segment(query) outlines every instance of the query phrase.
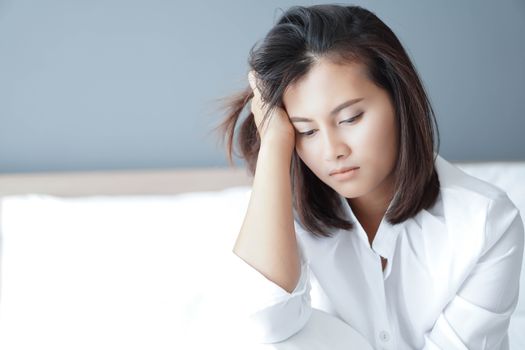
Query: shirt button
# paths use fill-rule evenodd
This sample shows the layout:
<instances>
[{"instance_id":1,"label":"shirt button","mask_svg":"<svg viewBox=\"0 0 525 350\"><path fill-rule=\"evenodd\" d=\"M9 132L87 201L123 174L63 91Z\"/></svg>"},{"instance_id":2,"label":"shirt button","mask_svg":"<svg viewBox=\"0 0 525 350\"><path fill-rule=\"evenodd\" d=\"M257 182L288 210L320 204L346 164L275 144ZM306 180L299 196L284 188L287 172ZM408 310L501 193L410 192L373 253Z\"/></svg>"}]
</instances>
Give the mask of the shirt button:
<instances>
[{"instance_id":1,"label":"shirt button","mask_svg":"<svg viewBox=\"0 0 525 350\"><path fill-rule=\"evenodd\" d=\"M388 342L390 338L390 334L386 331L381 331L379 334L379 336L380 340L384 342Z\"/></svg>"}]
</instances>

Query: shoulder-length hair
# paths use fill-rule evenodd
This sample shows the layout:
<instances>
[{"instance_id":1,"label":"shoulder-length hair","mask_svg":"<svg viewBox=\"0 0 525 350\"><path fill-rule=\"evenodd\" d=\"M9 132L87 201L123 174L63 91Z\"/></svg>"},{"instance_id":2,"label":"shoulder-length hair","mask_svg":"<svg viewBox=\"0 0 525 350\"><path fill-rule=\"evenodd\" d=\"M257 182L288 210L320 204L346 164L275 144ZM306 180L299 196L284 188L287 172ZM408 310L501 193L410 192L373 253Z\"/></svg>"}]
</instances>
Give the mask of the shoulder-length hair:
<instances>
[{"instance_id":1,"label":"shoulder-length hair","mask_svg":"<svg viewBox=\"0 0 525 350\"><path fill-rule=\"evenodd\" d=\"M249 52L248 65L258 78L261 97L268 110L267 119L274 107L283 107L283 95L287 87L305 75L319 59L326 58L335 63L346 63L359 62L364 64L368 78L379 87L387 91L395 109L399 146L397 162L394 170L395 182L395 195L389 209L385 215L389 223L396 224L414 216L422 209L427 209L433 205L438 197L440 184L435 168L434 133L437 137L436 151L439 147L439 134L434 112L418 74L405 50L391 29L373 13L359 6L346 6L331 4L304 6L293 6L283 13L261 42L256 43ZM352 229L354 224L344 216L343 202L335 191L316 177L302 161L294 149L290 171L292 182L293 211L302 227L319 237L331 237L331 229ZM244 90L225 98L223 108L227 111L224 120L216 127L227 144L227 155L231 166L235 142L240 149L242 158L246 160L249 173L254 177L260 141L252 112L240 123L240 116L254 94L248 84ZM238 121L241 128L235 131Z\"/></svg>"}]
</instances>

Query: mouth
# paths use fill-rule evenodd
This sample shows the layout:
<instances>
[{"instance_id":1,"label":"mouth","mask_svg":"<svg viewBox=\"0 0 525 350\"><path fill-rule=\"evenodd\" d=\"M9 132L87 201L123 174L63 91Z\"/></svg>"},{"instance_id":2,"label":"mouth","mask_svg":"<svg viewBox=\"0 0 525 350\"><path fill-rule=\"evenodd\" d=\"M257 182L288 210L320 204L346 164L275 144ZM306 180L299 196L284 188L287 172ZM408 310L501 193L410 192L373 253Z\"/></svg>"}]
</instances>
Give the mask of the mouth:
<instances>
[{"instance_id":1,"label":"mouth","mask_svg":"<svg viewBox=\"0 0 525 350\"><path fill-rule=\"evenodd\" d=\"M349 173L350 172L359 169L359 167L348 167L340 169L334 171L330 173L330 176L341 174Z\"/></svg>"},{"instance_id":2,"label":"mouth","mask_svg":"<svg viewBox=\"0 0 525 350\"><path fill-rule=\"evenodd\" d=\"M354 167L352 168L348 168L347 170L341 169L341 171L336 172L331 175L332 178L336 181L340 182L344 182L349 181L357 177L359 169L359 167Z\"/></svg>"}]
</instances>

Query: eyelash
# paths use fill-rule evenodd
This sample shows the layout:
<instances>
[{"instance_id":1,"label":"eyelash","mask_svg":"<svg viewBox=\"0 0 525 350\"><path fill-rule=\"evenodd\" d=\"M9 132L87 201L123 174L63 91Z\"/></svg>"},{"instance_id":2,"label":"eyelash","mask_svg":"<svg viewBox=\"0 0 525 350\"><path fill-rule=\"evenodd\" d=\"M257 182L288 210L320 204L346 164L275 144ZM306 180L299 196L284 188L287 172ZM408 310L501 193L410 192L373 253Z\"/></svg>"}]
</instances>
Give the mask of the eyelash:
<instances>
[{"instance_id":1,"label":"eyelash","mask_svg":"<svg viewBox=\"0 0 525 350\"><path fill-rule=\"evenodd\" d=\"M341 123L346 122L352 123L354 121L361 116L364 112L362 112L357 115L351 118L341 121ZM311 131L303 132L299 132L298 134L304 137L312 136L314 130L309 130Z\"/></svg>"}]
</instances>

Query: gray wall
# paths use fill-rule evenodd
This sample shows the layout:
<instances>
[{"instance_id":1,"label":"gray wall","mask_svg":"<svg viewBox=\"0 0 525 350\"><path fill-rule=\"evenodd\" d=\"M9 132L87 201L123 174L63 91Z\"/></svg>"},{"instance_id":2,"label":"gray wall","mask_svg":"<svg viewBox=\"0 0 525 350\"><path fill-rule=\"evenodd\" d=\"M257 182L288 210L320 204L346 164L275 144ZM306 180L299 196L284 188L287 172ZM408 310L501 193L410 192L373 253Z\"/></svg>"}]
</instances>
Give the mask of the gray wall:
<instances>
[{"instance_id":1,"label":"gray wall","mask_svg":"<svg viewBox=\"0 0 525 350\"><path fill-rule=\"evenodd\" d=\"M226 165L226 157L209 131L220 118L215 100L245 85L247 52L268 30L280 12L275 9L323 2L305 1L210 1L186 2L151 0L134 1L114 0L95 1L67 0L0 0L0 173L19 172L200 167ZM441 134L441 155L451 160L525 160L523 103L525 99L525 4L523 0L422 2L418 0L390 1L348 1L369 8L394 30L413 59L429 93L437 116Z\"/></svg>"}]
</instances>

